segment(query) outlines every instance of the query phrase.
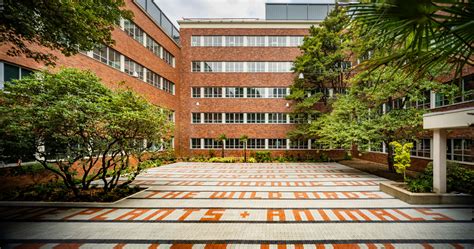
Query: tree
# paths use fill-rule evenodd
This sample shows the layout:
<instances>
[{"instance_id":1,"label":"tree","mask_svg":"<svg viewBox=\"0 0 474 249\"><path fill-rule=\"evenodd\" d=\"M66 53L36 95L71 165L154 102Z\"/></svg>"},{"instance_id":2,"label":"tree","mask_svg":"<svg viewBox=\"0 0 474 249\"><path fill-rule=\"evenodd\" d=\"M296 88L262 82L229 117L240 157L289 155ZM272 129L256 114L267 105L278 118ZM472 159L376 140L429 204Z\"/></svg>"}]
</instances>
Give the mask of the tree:
<instances>
[{"instance_id":1,"label":"tree","mask_svg":"<svg viewBox=\"0 0 474 249\"><path fill-rule=\"evenodd\" d=\"M39 62L45 62L52 65L57 58L53 53L39 49L35 51L35 44L51 50L58 50L66 56L74 55L80 51L87 51L91 50L100 44L110 45L115 44L110 33L121 18L132 18L132 12L122 9L125 5L124 0L95 1L91 0L72 1L50 0L4 0L0 12L0 45L7 44L11 46L6 54L13 56L24 55L28 58L32 58Z\"/></svg>"},{"instance_id":2,"label":"tree","mask_svg":"<svg viewBox=\"0 0 474 249\"><path fill-rule=\"evenodd\" d=\"M82 190L88 190L93 180L102 179L104 183L104 193L117 187L119 176L126 172L132 181L141 169L130 164L131 159L141 161L144 152L150 148L142 143L144 139L157 144L168 138L172 127L165 113L130 91L113 92L103 86L98 78L90 72L73 69L64 69L57 73L37 72L33 76L5 83L5 92L0 92L0 138L0 151L8 145L18 149L31 148L35 151L37 161L61 178L65 186L78 196Z\"/></svg>"},{"instance_id":3,"label":"tree","mask_svg":"<svg viewBox=\"0 0 474 249\"><path fill-rule=\"evenodd\" d=\"M223 158L225 155L224 151L225 149L225 142L227 139L226 135L224 134L220 134L216 139L221 145L221 157Z\"/></svg>"},{"instance_id":4,"label":"tree","mask_svg":"<svg viewBox=\"0 0 474 249\"><path fill-rule=\"evenodd\" d=\"M415 101L426 101L425 92L431 89L442 91L447 87L427 79L418 79L399 72L394 68L384 66L371 72L365 71L359 73L351 79L351 87L346 95L338 95L332 104L332 110L311 124L310 131L314 136L319 137L319 142L327 146L336 145L349 149L356 144L362 149L382 143L387 144L387 163L390 171L394 172L393 157L393 150L389 143L396 141L408 141L416 139L422 130L422 116L425 111L414 105Z\"/></svg>"},{"instance_id":5,"label":"tree","mask_svg":"<svg viewBox=\"0 0 474 249\"><path fill-rule=\"evenodd\" d=\"M314 119L320 115L317 105L324 107L328 97L327 89L332 88L336 92L343 92L347 84L344 79L347 74L350 67L347 61L349 57L347 44L350 40L350 32L343 30L349 21L348 17L342 7L337 6L325 19L320 25L311 27L309 36L304 38L304 42L300 47L302 54L295 59L294 66L294 72L298 75L304 76L295 79L294 83L291 87L291 94L286 98L294 101L292 117L300 121L296 129L288 134L294 138L307 138L308 120Z\"/></svg>"},{"instance_id":6,"label":"tree","mask_svg":"<svg viewBox=\"0 0 474 249\"><path fill-rule=\"evenodd\" d=\"M247 162L247 147L248 139L249 139L247 135L242 135L239 140L240 140L241 143L242 141L244 148L244 162Z\"/></svg>"},{"instance_id":7,"label":"tree","mask_svg":"<svg viewBox=\"0 0 474 249\"><path fill-rule=\"evenodd\" d=\"M446 0L427 0L421 1L399 0L371 0L349 5L349 13L354 17L351 21L362 29L362 35L366 37L377 37L379 45L387 49L396 48L396 50L368 63L369 68L375 68L382 65L391 64L411 73L415 73L421 77L431 69L448 64L455 68L458 75L465 65L474 65L472 57L474 49L474 25L472 13L474 13L474 3L470 1Z\"/></svg>"}]
</instances>

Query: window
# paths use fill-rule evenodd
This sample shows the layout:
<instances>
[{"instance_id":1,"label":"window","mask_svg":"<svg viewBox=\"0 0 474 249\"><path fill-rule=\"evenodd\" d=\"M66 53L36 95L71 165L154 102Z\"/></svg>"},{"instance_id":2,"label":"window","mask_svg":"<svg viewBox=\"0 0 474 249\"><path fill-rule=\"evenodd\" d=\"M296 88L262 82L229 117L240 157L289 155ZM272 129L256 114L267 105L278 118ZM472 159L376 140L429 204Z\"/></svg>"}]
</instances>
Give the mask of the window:
<instances>
[{"instance_id":1,"label":"window","mask_svg":"<svg viewBox=\"0 0 474 249\"><path fill-rule=\"evenodd\" d=\"M214 47L218 46L222 46L222 36L204 36L204 41L203 45L206 46L214 46Z\"/></svg>"},{"instance_id":2,"label":"window","mask_svg":"<svg viewBox=\"0 0 474 249\"><path fill-rule=\"evenodd\" d=\"M300 140L291 140L290 143L290 148L293 149L308 149L308 140L304 140L298 139Z\"/></svg>"},{"instance_id":3,"label":"window","mask_svg":"<svg viewBox=\"0 0 474 249\"><path fill-rule=\"evenodd\" d=\"M413 156L428 158L431 158L430 149L430 139L421 139L417 141L413 141L413 145L414 145L410 153Z\"/></svg>"},{"instance_id":4,"label":"window","mask_svg":"<svg viewBox=\"0 0 474 249\"><path fill-rule=\"evenodd\" d=\"M243 147L243 143L240 142L240 139L236 138L230 138L226 140L225 139L226 148L229 149L242 149Z\"/></svg>"},{"instance_id":5,"label":"window","mask_svg":"<svg viewBox=\"0 0 474 249\"><path fill-rule=\"evenodd\" d=\"M142 66L134 61L126 57L125 58L125 63L124 72L134 77L136 77L143 80L143 66Z\"/></svg>"},{"instance_id":6,"label":"window","mask_svg":"<svg viewBox=\"0 0 474 249\"><path fill-rule=\"evenodd\" d=\"M467 162L471 163L474 162L474 144L472 139L448 139L447 144L448 149L447 154L447 159L450 160L458 161L463 162Z\"/></svg>"},{"instance_id":7,"label":"window","mask_svg":"<svg viewBox=\"0 0 474 249\"><path fill-rule=\"evenodd\" d=\"M370 151L373 152L383 152L381 153L385 152L384 149L384 143L382 142L378 142L380 143L370 143Z\"/></svg>"},{"instance_id":8,"label":"window","mask_svg":"<svg viewBox=\"0 0 474 249\"><path fill-rule=\"evenodd\" d=\"M147 36L147 40L146 45L147 49L154 53L157 56L161 58L160 52L160 48L161 46L153 39L149 36Z\"/></svg>"},{"instance_id":9,"label":"window","mask_svg":"<svg viewBox=\"0 0 474 249\"><path fill-rule=\"evenodd\" d=\"M222 114L220 113L204 113L204 123L222 123Z\"/></svg>"},{"instance_id":10,"label":"window","mask_svg":"<svg viewBox=\"0 0 474 249\"><path fill-rule=\"evenodd\" d=\"M201 72L201 62L199 62L193 61L192 64L192 72Z\"/></svg>"},{"instance_id":11,"label":"window","mask_svg":"<svg viewBox=\"0 0 474 249\"><path fill-rule=\"evenodd\" d=\"M229 88L225 88L226 98L243 98L244 96L244 88L236 87L227 87Z\"/></svg>"},{"instance_id":12,"label":"window","mask_svg":"<svg viewBox=\"0 0 474 249\"><path fill-rule=\"evenodd\" d=\"M226 113L225 115L226 119L225 122L228 123L244 123L244 113Z\"/></svg>"},{"instance_id":13,"label":"window","mask_svg":"<svg viewBox=\"0 0 474 249\"><path fill-rule=\"evenodd\" d=\"M163 50L163 59L165 62L173 67L174 67L174 61L175 59L173 55L168 51L164 49Z\"/></svg>"},{"instance_id":14,"label":"window","mask_svg":"<svg viewBox=\"0 0 474 249\"><path fill-rule=\"evenodd\" d=\"M247 113L247 123L265 123L265 113Z\"/></svg>"},{"instance_id":15,"label":"window","mask_svg":"<svg viewBox=\"0 0 474 249\"><path fill-rule=\"evenodd\" d=\"M192 123L201 123L201 113L192 113Z\"/></svg>"},{"instance_id":16,"label":"window","mask_svg":"<svg viewBox=\"0 0 474 249\"><path fill-rule=\"evenodd\" d=\"M195 98L201 98L201 88L199 87L193 87L192 90L192 97Z\"/></svg>"},{"instance_id":17,"label":"window","mask_svg":"<svg viewBox=\"0 0 474 249\"><path fill-rule=\"evenodd\" d=\"M287 140L285 139L268 139L268 148L271 149L286 149L287 144Z\"/></svg>"},{"instance_id":18,"label":"window","mask_svg":"<svg viewBox=\"0 0 474 249\"><path fill-rule=\"evenodd\" d=\"M3 79L0 79L0 89L3 89L3 82L8 82L12 80L19 79L20 79L29 75L33 73L34 72L30 70L19 66L6 63L0 63L0 66L4 65L3 66Z\"/></svg>"},{"instance_id":19,"label":"window","mask_svg":"<svg viewBox=\"0 0 474 249\"><path fill-rule=\"evenodd\" d=\"M247 91L247 97L250 98L264 98L265 88L248 88Z\"/></svg>"},{"instance_id":20,"label":"window","mask_svg":"<svg viewBox=\"0 0 474 249\"><path fill-rule=\"evenodd\" d=\"M248 143L247 147L250 149L265 149L265 139L248 139Z\"/></svg>"},{"instance_id":21,"label":"window","mask_svg":"<svg viewBox=\"0 0 474 249\"><path fill-rule=\"evenodd\" d=\"M164 78L163 79L163 83L162 90L163 90L173 95L175 94L175 84L172 82Z\"/></svg>"},{"instance_id":22,"label":"window","mask_svg":"<svg viewBox=\"0 0 474 249\"><path fill-rule=\"evenodd\" d=\"M290 116L290 123L295 124L302 124L307 123L308 120L306 119L304 114L293 114L291 115Z\"/></svg>"},{"instance_id":23,"label":"window","mask_svg":"<svg viewBox=\"0 0 474 249\"><path fill-rule=\"evenodd\" d=\"M197 138L192 138L191 141L191 148L194 149L201 149L201 139Z\"/></svg>"},{"instance_id":24,"label":"window","mask_svg":"<svg viewBox=\"0 0 474 249\"><path fill-rule=\"evenodd\" d=\"M204 62L204 72L222 72L222 62Z\"/></svg>"},{"instance_id":25,"label":"window","mask_svg":"<svg viewBox=\"0 0 474 249\"><path fill-rule=\"evenodd\" d=\"M269 46L278 47L286 46L286 37L284 36L269 36L268 38L269 42Z\"/></svg>"},{"instance_id":26,"label":"window","mask_svg":"<svg viewBox=\"0 0 474 249\"><path fill-rule=\"evenodd\" d=\"M268 65L268 72L291 72L291 66L292 66L291 62L269 62Z\"/></svg>"},{"instance_id":27,"label":"window","mask_svg":"<svg viewBox=\"0 0 474 249\"><path fill-rule=\"evenodd\" d=\"M201 46L201 36L192 36L191 39L191 46Z\"/></svg>"},{"instance_id":28,"label":"window","mask_svg":"<svg viewBox=\"0 0 474 249\"><path fill-rule=\"evenodd\" d=\"M244 37L242 36L226 36L225 38L226 46L232 47L233 46L243 46Z\"/></svg>"},{"instance_id":29,"label":"window","mask_svg":"<svg viewBox=\"0 0 474 249\"><path fill-rule=\"evenodd\" d=\"M456 81L452 83L456 85L458 89L457 94L454 95L456 96L446 96L442 94L436 94L435 106L438 107L444 106L457 103L464 102L473 101L474 99L474 75L470 75L470 76L465 77L460 81Z\"/></svg>"},{"instance_id":30,"label":"window","mask_svg":"<svg viewBox=\"0 0 474 249\"><path fill-rule=\"evenodd\" d=\"M268 116L268 123L287 123L287 119L286 121L287 115L283 113L269 113Z\"/></svg>"},{"instance_id":31,"label":"window","mask_svg":"<svg viewBox=\"0 0 474 249\"><path fill-rule=\"evenodd\" d=\"M214 149L221 148L221 146L219 142L211 138L205 138L204 141L204 148L207 149Z\"/></svg>"},{"instance_id":32,"label":"window","mask_svg":"<svg viewBox=\"0 0 474 249\"><path fill-rule=\"evenodd\" d=\"M265 36L247 36L247 46L260 47L264 47L265 45Z\"/></svg>"},{"instance_id":33,"label":"window","mask_svg":"<svg viewBox=\"0 0 474 249\"><path fill-rule=\"evenodd\" d=\"M139 28L136 24L131 21L127 19L125 19L124 22L124 31L131 37L142 44L143 44L144 38L144 34L143 30Z\"/></svg>"},{"instance_id":34,"label":"window","mask_svg":"<svg viewBox=\"0 0 474 249\"><path fill-rule=\"evenodd\" d=\"M248 72L265 72L265 62L248 62Z\"/></svg>"},{"instance_id":35,"label":"window","mask_svg":"<svg viewBox=\"0 0 474 249\"><path fill-rule=\"evenodd\" d=\"M226 72L244 72L244 62L226 62Z\"/></svg>"},{"instance_id":36,"label":"window","mask_svg":"<svg viewBox=\"0 0 474 249\"><path fill-rule=\"evenodd\" d=\"M156 87L157 88L161 89L160 82L160 76L157 74L151 71L152 70L147 70L146 77L146 82Z\"/></svg>"},{"instance_id":37,"label":"window","mask_svg":"<svg viewBox=\"0 0 474 249\"><path fill-rule=\"evenodd\" d=\"M289 46L293 47L297 47L303 44L304 38L303 36L290 36L289 42Z\"/></svg>"},{"instance_id":38,"label":"window","mask_svg":"<svg viewBox=\"0 0 474 249\"><path fill-rule=\"evenodd\" d=\"M270 88L269 94L269 98L285 98L287 95L287 89L285 88Z\"/></svg>"},{"instance_id":39,"label":"window","mask_svg":"<svg viewBox=\"0 0 474 249\"><path fill-rule=\"evenodd\" d=\"M204 98L221 98L222 96L222 88L218 87L205 87L204 90Z\"/></svg>"}]
</instances>

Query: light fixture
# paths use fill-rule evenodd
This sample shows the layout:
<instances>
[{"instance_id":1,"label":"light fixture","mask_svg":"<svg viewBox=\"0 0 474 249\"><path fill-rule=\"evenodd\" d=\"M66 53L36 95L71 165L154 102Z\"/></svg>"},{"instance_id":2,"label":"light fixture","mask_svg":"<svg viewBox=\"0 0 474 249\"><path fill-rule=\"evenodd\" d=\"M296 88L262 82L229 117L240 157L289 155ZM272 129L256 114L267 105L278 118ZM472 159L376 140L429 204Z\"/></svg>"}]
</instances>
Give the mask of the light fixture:
<instances>
[{"instance_id":1,"label":"light fixture","mask_svg":"<svg viewBox=\"0 0 474 249\"><path fill-rule=\"evenodd\" d=\"M286 107L289 107L289 103L286 103Z\"/></svg>"},{"instance_id":2,"label":"light fixture","mask_svg":"<svg viewBox=\"0 0 474 249\"><path fill-rule=\"evenodd\" d=\"M198 102L196 102L196 105L199 106L201 104Z\"/></svg>"},{"instance_id":3,"label":"light fixture","mask_svg":"<svg viewBox=\"0 0 474 249\"><path fill-rule=\"evenodd\" d=\"M300 79L304 79L304 77L303 73L299 73L298 78Z\"/></svg>"},{"instance_id":4,"label":"light fixture","mask_svg":"<svg viewBox=\"0 0 474 249\"><path fill-rule=\"evenodd\" d=\"M138 72L134 71L133 70L132 76L136 78L140 77L139 76Z\"/></svg>"}]
</instances>

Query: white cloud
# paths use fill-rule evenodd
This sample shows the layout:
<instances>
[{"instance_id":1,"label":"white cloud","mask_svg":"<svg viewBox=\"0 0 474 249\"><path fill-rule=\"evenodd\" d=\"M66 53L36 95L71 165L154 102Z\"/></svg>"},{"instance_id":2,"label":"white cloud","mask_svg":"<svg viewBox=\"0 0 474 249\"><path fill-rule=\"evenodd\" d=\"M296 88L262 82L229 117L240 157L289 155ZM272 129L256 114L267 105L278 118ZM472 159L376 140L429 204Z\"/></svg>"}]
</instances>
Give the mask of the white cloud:
<instances>
[{"instance_id":1,"label":"white cloud","mask_svg":"<svg viewBox=\"0 0 474 249\"><path fill-rule=\"evenodd\" d=\"M176 21L185 18L258 18L265 19L265 4L266 0L154 0L155 2L175 25L177 25Z\"/></svg>"}]
</instances>

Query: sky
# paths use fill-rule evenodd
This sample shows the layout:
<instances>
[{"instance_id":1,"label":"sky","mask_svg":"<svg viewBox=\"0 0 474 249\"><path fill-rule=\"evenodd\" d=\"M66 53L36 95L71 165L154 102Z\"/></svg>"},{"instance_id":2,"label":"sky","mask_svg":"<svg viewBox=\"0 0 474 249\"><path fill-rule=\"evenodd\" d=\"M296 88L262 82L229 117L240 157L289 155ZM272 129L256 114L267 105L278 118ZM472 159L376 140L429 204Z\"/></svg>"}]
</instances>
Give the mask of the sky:
<instances>
[{"instance_id":1,"label":"sky","mask_svg":"<svg viewBox=\"0 0 474 249\"><path fill-rule=\"evenodd\" d=\"M267 2L271 3L275 2L294 3L311 3L326 2L329 0L154 0L155 2L175 25L179 27L176 21L181 19L184 17L189 18L255 18L265 19L265 3Z\"/></svg>"}]
</instances>

